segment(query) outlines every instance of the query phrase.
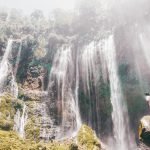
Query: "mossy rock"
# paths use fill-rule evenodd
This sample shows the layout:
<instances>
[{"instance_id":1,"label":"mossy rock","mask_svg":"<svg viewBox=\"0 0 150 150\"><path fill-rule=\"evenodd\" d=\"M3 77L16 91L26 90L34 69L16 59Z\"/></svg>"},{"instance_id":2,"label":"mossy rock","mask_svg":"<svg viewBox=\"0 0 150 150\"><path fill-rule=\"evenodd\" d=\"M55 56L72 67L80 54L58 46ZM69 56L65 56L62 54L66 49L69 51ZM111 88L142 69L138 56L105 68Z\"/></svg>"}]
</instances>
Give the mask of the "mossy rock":
<instances>
[{"instance_id":1,"label":"mossy rock","mask_svg":"<svg viewBox=\"0 0 150 150\"><path fill-rule=\"evenodd\" d=\"M23 99L25 101L30 101L30 97L25 94L22 88L19 87L19 91L18 96L19 99Z\"/></svg>"},{"instance_id":2,"label":"mossy rock","mask_svg":"<svg viewBox=\"0 0 150 150\"><path fill-rule=\"evenodd\" d=\"M11 130L13 128L14 124L12 120L8 120L2 119L0 121L0 129L5 130Z\"/></svg>"},{"instance_id":3,"label":"mossy rock","mask_svg":"<svg viewBox=\"0 0 150 150\"><path fill-rule=\"evenodd\" d=\"M146 143L150 144L150 116L144 116L140 121L139 128L139 132L138 130L139 135L139 139Z\"/></svg>"},{"instance_id":4,"label":"mossy rock","mask_svg":"<svg viewBox=\"0 0 150 150\"><path fill-rule=\"evenodd\" d=\"M77 136L77 140L79 145L85 149L83 150L101 150L101 145L97 137L96 136L95 132L89 127L86 125L82 125L81 129L80 129L78 134Z\"/></svg>"},{"instance_id":5,"label":"mossy rock","mask_svg":"<svg viewBox=\"0 0 150 150\"><path fill-rule=\"evenodd\" d=\"M69 150L79 150L78 145L74 143L73 143L69 146Z\"/></svg>"},{"instance_id":6,"label":"mossy rock","mask_svg":"<svg viewBox=\"0 0 150 150\"><path fill-rule=\"evenodd\" d=\"M30 91L30 92L27 90L25 90L21 88L19 88L18 98L21 99L23 99L25 101L40 101L41 99L41 98L38 94L36 90L33 92Z\"/></svg>"},{"instance_id":7,"label":"mossy rock","mask_svg":"<svg viewBox=\"0 0 150 150\"><path fill-rule=\"evenodd\" d=\"M34 51L34 56L37 58L35 59L40 59L44 57L46 54L46 50L43 48L40 47L38 48ZM39 61L39 63L40 63L40 62Z\"/></svg>"}]
</instances>

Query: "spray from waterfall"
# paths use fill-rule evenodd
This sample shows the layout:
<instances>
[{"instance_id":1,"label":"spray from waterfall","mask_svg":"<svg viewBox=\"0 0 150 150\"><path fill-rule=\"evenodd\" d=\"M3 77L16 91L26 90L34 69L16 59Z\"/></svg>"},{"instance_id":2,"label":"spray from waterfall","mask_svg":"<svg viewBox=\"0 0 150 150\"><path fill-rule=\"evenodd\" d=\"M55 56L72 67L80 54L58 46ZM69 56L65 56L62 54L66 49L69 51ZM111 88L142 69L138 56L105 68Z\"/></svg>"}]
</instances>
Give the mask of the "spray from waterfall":
<instances>
[{"instance_id":1,"label":"spray from waterfall","mask_svg":"<svg viewBox=\"0 0 150 150\"><path fill-rule=\"evenodd\" d=\"M14 123L15 121L14 128L13 129L17 132L18 132L21 137L25 137L25 129L24 131L26 123L28 117L27 110L27 106L24 104L22 111L22 116L20 110L17 110L17 111L14 118Z\"/></svg>"},{"instance_id":2,"label":"spray from waterfall","mask_svg":"<svg viewBox=\"0 0 150 150\"><path fill-rule=\"evenodd\" d=\"M143 31L143 25L142 28L142 33L141 30L138 30L137 35L139 42L139 47L140 47L139 51L139 55L136 54L135 57L136 65L138 69L139 80L140 82L141 90L143 94L143 99L144 97L144 93L149 92L150 90L150 82L149 84L150 76L150 70L149 72L150 66L150 59L149 61L150 55L150 42L149 44L150 36L150 29L149 25L145 25ZM140 28L141 27L137 28L140 29ZM140 59L139 57L140 54Z\"/></svg>"},{"instance_id":3,"label":"spray from waterfall","mask_svg":"<svg viewBox=\"0 0 150 150\"><path fill-rule=\"evenodd\" d=\"M108 39L104 40L103 41L103 51L106 61L108 69L110 83L111 95L111 101L113 109L112 116L113 123L114 129L114 134L115 144L113 144L112 148L109 149L118 150L131 150L136 149L135 142L132 137L131 130L130 132L129 125L129 121L127 109L126 104L123 97L120 81L119 80L117 67L116 60L116 55L114 42L112 34Z\"/></svg>"},{"instance_id":4,"label":"spray from waterfall","mask_svg":"<svg viewBox=\"0 0 150 150\"><path fill-rule=\"evenodd\" d=\"M145 58L146 61L149 67L150 67L150 58L149 60L150 52L150 46L149 39L150 39L149 35L148 35L144 33L142 34L143 33L139 34L139 38L141 43L142 48ZM147 33L150 33L149 29L148 31L147 29Z\"/></svg>"}]
</instances>

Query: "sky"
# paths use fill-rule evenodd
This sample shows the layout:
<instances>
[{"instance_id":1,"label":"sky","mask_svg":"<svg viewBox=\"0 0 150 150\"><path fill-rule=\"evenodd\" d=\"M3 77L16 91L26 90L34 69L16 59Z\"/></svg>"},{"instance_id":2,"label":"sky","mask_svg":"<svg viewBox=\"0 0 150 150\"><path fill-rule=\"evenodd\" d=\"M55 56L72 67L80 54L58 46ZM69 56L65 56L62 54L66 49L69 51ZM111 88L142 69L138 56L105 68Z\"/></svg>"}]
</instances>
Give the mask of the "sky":
<instances>
[{"instance_id":1,"label":"sky","mask_svg":"<svg viewBox=\"0 0 150 150\"><path fill-rule=\"evenodd\" d=\"M73 9L75 4L75 1L77 0L0 0L0 5L1 7L12 8L22 9L25 14L29 14L35 10L35 9L39 9L43 11L46 15L47 14L53 9L57 8L61 8L67 10Z\"/></svg>"}]
</instances>

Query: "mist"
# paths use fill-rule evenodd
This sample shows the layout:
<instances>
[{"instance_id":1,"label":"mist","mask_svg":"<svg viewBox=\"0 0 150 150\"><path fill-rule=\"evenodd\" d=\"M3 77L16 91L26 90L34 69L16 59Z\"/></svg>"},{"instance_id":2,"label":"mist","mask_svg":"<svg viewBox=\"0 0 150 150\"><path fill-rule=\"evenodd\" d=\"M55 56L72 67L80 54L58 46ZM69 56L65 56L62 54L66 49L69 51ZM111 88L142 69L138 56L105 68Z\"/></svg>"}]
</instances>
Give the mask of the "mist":
<instances>
[{"instance_id":1,"label":"mist","mask_svg":"<svg viewBox=\"0 0 150 150\"><path fill-rule=\"evenodd\" d=\"M68 141L67 150L73 146L84 149L95 150L93 148L111 150L146 150L150 143L149 138L150 119L149 112L149 106L150 102L149 97L150 85L150 0L57 0L53 1L49 0L38 1L32 0L28 1L8 0L2 0L0 4L0 104L0 113L4 114L0 117L4 122L0 123L0 130L8 132L13 131L22 138L30 145L29 140L38 144L42 140L47 148L55 146L64 146ZM5 97L7 103L10 94L11 104L5 108ZM10 112L6 113L5 109L13 110L12 117ZM5 121L11 124L5 128ZM91 140L83 138L89 136ZM53 140L57 143L53 145ZM1 104L1 98L3 103Z\"/></svg>"}]
</instances>

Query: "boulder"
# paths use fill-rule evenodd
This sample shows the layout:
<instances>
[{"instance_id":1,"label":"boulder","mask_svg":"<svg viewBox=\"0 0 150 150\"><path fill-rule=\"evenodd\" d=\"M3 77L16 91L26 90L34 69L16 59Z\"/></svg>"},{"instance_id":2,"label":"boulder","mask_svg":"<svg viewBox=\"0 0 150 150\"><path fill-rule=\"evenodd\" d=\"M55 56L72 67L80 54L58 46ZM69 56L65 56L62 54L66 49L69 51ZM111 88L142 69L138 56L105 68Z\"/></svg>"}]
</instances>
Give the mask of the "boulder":
<instances>
[{"instance_id":1,"label":"boulder","mask_svg":"<svg viewBox=\"0 0 150 150\"><path fill-rule=\"evenodd\" d=\"M143 142L149 144L150 144L150 116L144 116L140 121L139 128L139 132L138 130L139 135L139 139Z\"/></svg>"}]
</instances>

